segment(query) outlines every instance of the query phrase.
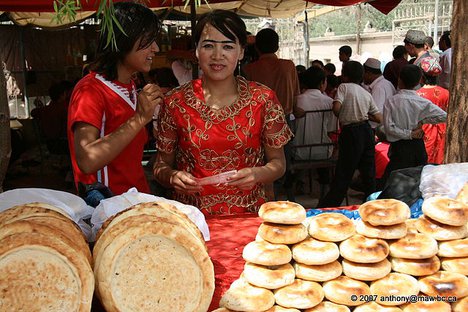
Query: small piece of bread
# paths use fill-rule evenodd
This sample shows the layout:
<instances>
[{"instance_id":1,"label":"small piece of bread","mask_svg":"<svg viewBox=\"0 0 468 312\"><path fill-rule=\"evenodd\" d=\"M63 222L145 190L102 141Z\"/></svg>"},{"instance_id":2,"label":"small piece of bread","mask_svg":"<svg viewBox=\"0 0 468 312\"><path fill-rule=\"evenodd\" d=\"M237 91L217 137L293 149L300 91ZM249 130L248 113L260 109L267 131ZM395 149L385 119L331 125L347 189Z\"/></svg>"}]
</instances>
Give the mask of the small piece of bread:
<instances>
[{"instance_id":1,"label":"small piece of bread","mask_svg":"<svg viewBox=\"0 0 468 312\"><path fill-rule=\"evenodd\" d=\"M468 295L468 278L462 274L449 272L445 271L440 271L432 275L425 277L419 279L419 283L421 291L427 295L432 296L454 296L458 298L464 297Z\"/></svg>"},{"instance_id":2,"label":"small piece of bread","mask_svg":"<svg viewBox=\"0 0 468 312\"><path fill-rule=\"evenodd\" d=\"M360 234L356 234L341 243L339 247L341 256L346 259L350 261L361 263L376 263L382 261L386 258L389 253L389 247L387 243L383 240L379 239L368 238Z\"/></svg>"},{"instance_id":3,"label":"small piece of bread","mask_svg":"<svg viewBox=\"0 0 468 312\"><path fill-rule=\"evenodd\" d=\"M390 273L385 277L371 283L370 288L371 294L377 295L376 302L382 305L389 306L394 306L402 304L400 298L416 295L419 293L420 289L417 279L411 276L406 274L396 273Z\"/></svg>"},{"instance_id":4,"label":"small piece of bread","mask_svg":"<svg viewBox=\"0 0 468 312\"><path fill-rule=\"evenodd\" d=\"M468 229L466 225L458 226L453 226L441 223L437 221L431 219L427 216L424 215L417 219L415 226L419 232L427 234L435 239L439 241L446 241L450 240L459 239L466 237L468 233Z\"/></svg>"},{"instance_id":5,"label":"small piece of bread","mask_svg":"<svg viewBox=\"0 0 468 312\"><path fill-rule=\"evenodd\" d=\"M437 256L433 256L433 257L425 259L410 259L396 258L392 257L390 261L392 266L393 271L408 274L414 276L425 276L433 274L437 272L440 268L440 261Z\"/></svg>"},{"instance_id":6,"label":"small piece of bread","mask_svg":"<svg viewBox=\"0 0 468 312\"><path fill-rule=\"evenodd\" d=\"M429 258L437 254L438 248L437 241L428 235L421 233L409 233L404 237L391 243L390 244L390 254L392 257L410 259L424 259Z\"/></svg>"},{"instance_id":7,"label":"small piece of bread","mask_svg":"<svg viewBox=\"0 0 468 312\"><path fill-rule=\"evenodd\" d=\"M303 224L289 225L278 224L266 222L264 222L259 226L258 234L265 240L271 243L280 244L295 244L302 241L308 236L307 229Z\"/></svg>"},{"instance_id":8,"label":"small piece of bread","mask_svg":"<svg viewBox=\"0 0 468 312\"><path fill-rule=\"evenodd\" d=\"M341 214L337 213L324 213L318 215L311 218L310 219L308 231L310 236L323 241L338 242L342 241L352 236L355 232L355 227L353 221L347 217Z\"/></svg>"},{"instance_id":9,"label":"small piece of bread","mask_svg":"<svg viewBox=\"0 0 468 312\"><path fill-rule=\"evenodd\" d=\"M369 222L372 226L384 225L388 226L403 223L410 218L410 210L407 204L401 201L394 199L380 199L366 202L361 205L358 210L362 220Z\"/></svg>"},{"instance_id":10,"label":"small piece of bread","mask_svg":"<svg viewBox=\"0 0 468 312\"><path fill-rule=\"evenodd\" d=\"M262 288L250 285L249 283L242 278L240 278L232 283L230 287L222 297L220 301L220 306L236 311L251 311L251 312L268 310L274 305L275 299L272 291Z\"/></svg>"},{"instance_id":11,"label":"small piece of bread","mask_svg":"<svg viewBox=\"0 0 468 312\"><path fill-rule=\"evenodd\" d=\"M296 273L296 277L301 279L313 281L320 282L328 281L336 278L341 275L342 271L342 267L338 260L330 263L322 265L308 265L295 262L293 265Z\"/></svg>"},{"instance_id":12,"label":"small piece of bread","mask_svg":"<svg viewBox=\"0 0 468 312\"><path fill-rule=\"evenodd\" d=\"M271 202L267 202L261 205L258 213L259 217L263 219L263 221L268 222L280 224L299 224L303 222L306 218L306 211L303 206L299 204L294 202L284 201L273 201Z\"/></svg>"},{"instance_id":13,"label":"small piece of bread","mask_svg":"<svg viewBox=\"0 0 468 312\"><path fill-rule=\"evenodd\" d=\"M287 245L281 244L272 244L268 242L264 241L254 241L247 244L244 248L242 256L245 261L266 266L281 265L291 262L292 256L291 251Z\"/></svg>"},{"instance_id":14,"label":"small piece of bread","mask_svg":"<svg viewBox=\"0 0 468 312\"><path fill-rule=\"evenodd\" d=\"M340 254L338 246L332 242L325 242L321 241L311 238L307 238L301 242L296 244L292 246L291 250L292 250L293 259L297 262L309 265L317 265L326 264L334 261L338 259Z\"/></svg>"},{"instance_id":15,"label":"small piece of bread","mask_svg":"<svg viewBox=\"0 0 468 312\"><path fill-rule=\"evenodd\" d=\"M440 242L439 244L439 248L438 255L442 257L468 257L468 238L463 238L465 239L451 240L453 241Z\"/></svg>"},{"instance_id":16,"label":"small piece of bread","mask_svg":"<svg viewBox=\"0 0 468 312\"><path fill-rule=\"evenodd\" d=\"M293 284L283 287L274 291L275 300L278 305L285 307L300 309L305 309L313 307L317 305L322 301L324 297L324 293L321 285L315 282L296 279Z\"/></svg>"},{"instance_id":17,"label":"small piece of bread","mask_svg":"<svg viewBox=\"0 0 468 312\"><path fill-rule=\"evenodd\" d=\"M355 280L345 276L341 276L333 280L329 281L323 283L323 288L326 298L331 301L335 303L350 306L355 306L360 305L365 302L358 299L367 296L371 294L369 286L364 282Z\"/></svg>"},{"instance_id":18,"label":"small piece of bread","mask_svg":"<svg viewBox=\"0 0 468 312\"><path fill-rule=\"evenodd\" d=\"M393 225L385 226L374 226L369 223L362 220L358 220L356 226L356 232L367 237L373 238L388 239L398 239L404 237L407 233L407 228L406 223L401 223Z\"/></svg>"},{"instance_id":19,"label":"small piece of bread","mask_svg":"<svg viewBox=\"0 0 468 312\"><path fill-rule=\"evenodd\" d=\"M384 277L390 273L392 268L390 262L386 259L376 263L359 263L353 262L343 259L342 264L343 269L343 273L347 276L354 279L364 281L373 281Z\"/></svg>"},{"instance_id":20,"label":"small piece of bread","mask_svg":"<svg viewBox=\"0 0 468 312\"><path fill-rule=\"evenodd\" d=\"M462 257L458 258L442 258L441 261L441 265L443 269L443 270L451 272L458 273L465 275L465 276L468 275L468 257Z\"/></svg>"},{"instance_id":21,"label":"small piece of bread","mask_svg":"<svg viewBox=\"0 0 468 312\"><path fill-rule=\"evenodd\" d=\"M465 225L468 221L468 205L456 200L450 198L442 197L432 197L428 199L425 199L422 205L422 210L424 214L434 220L444 224L455 226L461 226Z\"/></svg>"},{"instance_id":22,"label":"small piece of bread","mask_svg":"<svg viewBox=\"0 0 468 312\"><path fill-rule=\"evenodd\" d=\"M276 266L265 266L247 262L244 266L244 278L251 284L255 286L270 289L276 289L293 283L295 278L295 271L292 265L288 263L282 265Z\"/></svg>"},{"instance_id":23,"label":"small piece of bread","mask_svg":"<svg viewBox=\"0 0 468 312\"><path fill-rule=\"evenodd\" d=\"M322 301L321 303L314 307L313 308L305 309L304 312L350 312L350 310L347 306L338 304L328 301Z\"/></svg>"}]
</instances>

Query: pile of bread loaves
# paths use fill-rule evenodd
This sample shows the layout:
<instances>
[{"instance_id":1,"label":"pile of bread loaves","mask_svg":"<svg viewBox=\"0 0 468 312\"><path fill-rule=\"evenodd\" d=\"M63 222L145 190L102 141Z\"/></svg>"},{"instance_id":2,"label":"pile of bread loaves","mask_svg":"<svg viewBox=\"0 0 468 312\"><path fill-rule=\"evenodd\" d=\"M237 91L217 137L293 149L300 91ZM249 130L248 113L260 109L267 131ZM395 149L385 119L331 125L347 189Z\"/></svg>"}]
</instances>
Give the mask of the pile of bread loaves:
<instances>
[{"instance_id":1,"label":"pile of bread loaves","mask_svg":"<svg viewBox=\"0 0 468 312\"><path fill-rule=\"evenodd\" d=\"M410 208L403 202L392 199L370 201L358 207L361 219L356 222L339 213L325 213L306 219L305 209L298 204L290 202L268 202L260 208L259 215L264 221L260 226L256 240L246 245L243 251L243 257L246 261L243 273L231 286L222 297L218 311L349 311L352 307L356 312L379 311L457 311L468 311L468 235L467 231L468 205L461 201L444 198L433 198L425 201L422 209L425 215L418 219L410 221Z\"/></svg>"},{"instance_id":2,"label":"pile of bread loaves","mask_svg":"<svg viewBox=\"0 0 468 312\"><path fill-rule=\"evenodd\" d=\"M0 311L90 311L94 289L94 277L92 269L92 259L90 249L80 228L71 220L67 214L57 207L40 203L33 203L14 207L0 213Z\"/></svg>"},{"instance_id":3,"label":"pile of bread loaves","mask_svg":"<svg viewBox=\"0 0 468 312\"><path fill-rule=\"evenodd\" d=\"M198 228L186 215L167 203L154 202L135 205L108 219L99 232L92 253L81 231L71 219L60 209L46 204L37 203L14 207L0 213L0 311L68 311L90 312L94 289L107 312L124 311L169 311L204 312L208 310L214 291L214 270L202 236Z\"/></svg>"}]
</instances>

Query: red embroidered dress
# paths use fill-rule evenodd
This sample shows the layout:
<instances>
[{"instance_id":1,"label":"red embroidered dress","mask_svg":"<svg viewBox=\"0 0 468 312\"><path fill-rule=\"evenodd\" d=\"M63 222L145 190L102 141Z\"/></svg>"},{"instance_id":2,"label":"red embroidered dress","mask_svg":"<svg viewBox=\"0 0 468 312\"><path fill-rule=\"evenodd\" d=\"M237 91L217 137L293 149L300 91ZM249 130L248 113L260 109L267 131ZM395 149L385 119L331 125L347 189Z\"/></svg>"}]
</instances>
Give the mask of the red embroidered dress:
<instances>
[{"instance_id":1,"label":"red embroidered dress","mask_svg":"<svg viewBox=\"0 0 468 312\"><path fill-rule=\"evenodd\" d=\"M265 164L264 146L279 148L285 145L293 135L286 123L284 112L273 91L267 87L255 82L246 81L243 77L237 77L239 98L232 104L215 111L205 104L201 79L195 80L175 89L166 96L159 115L157 146L158 150L168 153L175 151L177 169L189 172L195 177L201 178L233 170L239 170L243 168L261 166ZM205 185L201 194L189 195L174 192L174 199L197 207L205 214L231 214L257 211L260 205L265 202L264 187L258 183L253 189L246 191L224 185Z\"/></svg>"}]
</instances>

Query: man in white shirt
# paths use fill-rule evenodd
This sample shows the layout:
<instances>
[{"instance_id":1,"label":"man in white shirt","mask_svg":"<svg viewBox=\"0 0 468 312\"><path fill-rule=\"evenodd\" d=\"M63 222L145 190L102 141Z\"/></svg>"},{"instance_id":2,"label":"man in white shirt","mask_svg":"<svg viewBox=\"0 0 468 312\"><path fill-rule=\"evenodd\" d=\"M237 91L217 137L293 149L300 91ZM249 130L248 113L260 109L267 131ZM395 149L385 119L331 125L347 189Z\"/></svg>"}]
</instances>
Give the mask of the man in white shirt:
<instances>
[{"instance_id":1,"label":"man in white shirt","mask_svg":"<svg viewBox=\"0 0 468 312\"><path fill-rule=\"evenodd\" d=\"M442 67L442 71L439 77L439 85L444 88L448 89L450 85L450 80L452 60L452 53L451 44L450 31L446 31L441 37L439 41L439 48L444 52L440 56L440 66Z\"/></svg>"},{"instance_id":2,"label":"man in white shirt","mask_svg":"<svg viewBox=\"0 0 468 312\"><path fill-rule=\"evenodd\" d=\"M385 101L389 98L393 96L396 92L395 88L392 83L383 77L381 69L381 62L374 58L368 58L364 65L364 74L363 79L364 83L367 87L368 91L370 92L379 111L382 112ZM372 128L375 129L379 124L374 122L370 122Z\"/></svg>"}]
</instances>

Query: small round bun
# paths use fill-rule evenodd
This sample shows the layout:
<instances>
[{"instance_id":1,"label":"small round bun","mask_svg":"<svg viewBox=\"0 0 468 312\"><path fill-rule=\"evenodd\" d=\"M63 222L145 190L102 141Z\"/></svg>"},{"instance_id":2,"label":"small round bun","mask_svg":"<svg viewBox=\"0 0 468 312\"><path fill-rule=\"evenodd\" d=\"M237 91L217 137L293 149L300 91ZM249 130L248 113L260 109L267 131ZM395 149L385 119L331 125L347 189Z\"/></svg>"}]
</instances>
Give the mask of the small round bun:
<instances>
[{"instance_id":1,"label":"small round bun","mask_svg":"<svg viewBox=\"0 0 468 312\"><path fill-rule=\"evenodd\" d=\"M393 225L385 226L374 226L369 223L362 220L358 220L356 226L356 232L367 237L373 238L388 239L398 239L404 237L407 233L407 228L406 223L401 223Z\"/></svg>"},{"instance_id":2,"label":"small round bun","mask_svg":"<svg viewBox=\"0 0 468 312\"><path fill-rule=\"evenodd\" d=\"M407 226L407 233L418 233L419 231L417 229L416 224L418 219L416 219L412 218L405 221L405 222Z\"/></svg>"},{"instance_id":3,"label":"small round bun","mask_svg":"<svg viewBox=\"0 0 468 312\"><path fill-rule=\"evenodd\" d=\"M420 233L408 233L405 237L391 243L390 244L390 254L392 257L410 259L424 259L429 258L437 254L438 248L437 241L431 237L426 234Z\"/></svg>"},{"instance_id":4,"label":"small round bun","mask_svg":"<svg viewBox=\"0 0 468 312\"><path fill-rule=\"evenodd\" d=\"M402 304L401 300L402 296L406 297L419 294L420 288L417 279L411 276L406 274L396 273L390 273L385 277L371 283L370 290L373 295L377 295L376 302L382 305L389 306L394 306Z\"/></svg>"},{"instance_id":5,"label":"small round bun","mask_svg":"<svg viewBox=\"0 0 468 312\"><path fill-rule=\"evenodd\" d=\"M272 291L251 285L243 279L241 278L232 283L230 287L222 297L220 301L220 306L235 311L262 311L267 310L273 306L275 302L275 299Z\"/></svg>"},{"instance_id":6,"label":"small round bun","mask_svg":"<svg viewBox=\"0 0 468 312\"><path fill-rule=\"evenodd\" d=\"M444 224L455 226L461 226L465 225L468 221L468 205L456 200L444 197L431 197L430 199L425 199L422 205L422 210L424 214L434 220Z\"/></svg>"},{"instance_id":7,"label":"small round bun","mask_svg":"<svg viewBox=\"0 0 468 312\"><path fill-rule=\"evenodd\" d=\"M292 251L293 259L297 262L309 265L317 265L326 264L334 261L338 259L340 254L338 247L335 243L331 242L326 242L320 241L312 238L308 238L303 241L294 245L291 249Z\"/></svg>"},{"instance_id":8,"label":"small round bun","mask_svg":"<svg viewBox=\"0 0 468 312\"><path fill-rule=\"evenodd\" d=\"M258 213L260 217L266 222L281 224L299 224L306 219L306 211L303 206L299 204L294 202L284 201L274 201L270 202L267 202L261 205Z\"/></svg>"},{"instance_id":9,"label":"small round bun","mask_svg":"<svg viewBox=\"0 0 468 312\"><path fill-rule=\"evenodd\" d=\"M269 289L276 289L293 283L295 278L295 273L294 269L291 264L287 263L282 265L276 266L265 266L247 262L244 266L244 278L252 285Z\"/></svg>"},{"instance_id":10,"label":"small round bun","mask_svg":"<svg viewBox=\"0 0 468 312\"><path fill-rule=\"evenodd\" d=\"M329 300L335 303L350 306L355 306L363 304L365 302L358 300L351 300L352 295L356 295L358 299L362 296L367 296L371 294L369 286L364 282L355 280L345 276L341 276L333 280L329 281L323 283L323 289L325 293L325 297Z\"/></svg>"},{"instance_id":11,"label":"small round bun","mask_svg":"<svg viewBox=\"0 0 468 312\"><path fill-rule=\"evenodd\" d=\"M417 221L415 225L418 231L426 234L430 236L439 241L445 241L449 240L460 239L466 237L468 233L468 229L466 225L458 226L453 226L444 224L431 219L426 216L421 216Z\"/></svg>"},{"instance_id":12,"label":"small round bun","mask_svg":"<svg viewBox=\"0 0 468 312\"><path fill-rule=\"evenodd\" d=\"M401 201L394 199L380 199L366 202L361 205L358 210L362 220L369 222L372 226L387 225L385 226L392 225L403 223L410 218L410 210L407 204Z\"/></svg>"},{"instance_id":13,"label":"small round bun","mask_svg":"<svg viewBox=\"0 0 468 312\"><path fill-rule=\"evenodd\" d=\"M288 246L281 244L272 244L268 242L264 241L254 241L247 244L244 248L242 256L245 261L253 263L267 266L282 265L290 262L292 258L291 251Z\"/></svg>"},{"instance_id":14,"label":"small round bun","mask_svg":"<svg viewBox=\"0 0 468 312\"><path fill-rule=\"evenodd\" d=\"M295 262L293 265L296 273L296 277L301 279L313 281L320 282L328 281L336 278L341 275L342 271L342 266L338 261L334 261L328 264L320 265L308 265Z\"/></svg>"},{"instance_id":15,"label":"small round bun","mask_svg":"<svg viewBox=\"0 0 468 312\"><path fill-rule=\"evenodd\" d=\"M308 236L307 229L303 224L291 225L286 225L264 222L259 226L258 234L265 240L271 243L280 244L295 244L302 241Z\"/></svg>"},{"instance_id":16,"label":"small round bun","mask_svg":"<svg viewBox=\"0 0 468 312\"><path fill-rule=\"evenodd\" d=\"M339 247L341 256L346 259L353 262L364 263L376 263L382 261L386 258L389 253L389 247L387 243L383 240L379 239L368 238L360 234L356 234L341 243Z\"/></svg>"},{"instance_id":17,"label":"small round bun","mask_svg":"<svg viewBox=\"0 0 468 312\"><path fill-rule=\"evenodd\" d=\"M442 242L439 243L439 248L438 255L442 257L468 257L468 238L464 238L464 239Z\"/></svg>"},{"instance_id":18,"label":"small round bun","mask_svg":"<svg viewBox=\"0 0 468 312\"><path fill-rule=\"evenodd\" d=\"M346 306L327 301L322 301L321 303L316 306L315 307L304 310L304 312L350 312L350 309Z\"/></svg>"},{"instance_id":19,"label":"small round bun","mask_svg":"<svg viewBox=\"0 0 468 312\"><path fill-rule=\"evenodd\" d=\"M296 279L293 284L283 287L274 291L274 294L277 304L283 307L286 307L300 309L305 309L313 307L317 305L322 301L324 297L324 293L321 285L315 282Z\"/></svg>"},{"instance_id":20,"label":"small round bun","mask_svg":"<svg viewBox=\"0 0 468 312\"><path fill-rule=\"evenodd\" d=\"M403 311L400 308L391 306L384 306L372 301L359 306L355 308L353 312L399 312Z\"/></svg>"},{"instance_id":21,"label":"small round bun","mask_svg":"<svg viewBox=\"0 0 468 312\"><path fill-rule=\"evenodd\" d=\"M462 299L458 299L455 303L452 304L452 312L464 312L468 311L468 297L466 297Z\"/></svg>"},{"instance_id":22,"label":"small round bun","mask_svg":"<svg viewBox=\"0 0 468 312\"><path fill-rule=\"evenodd\" d=\"M466 204L464 205L468 205L468 183L467 181L454 199L460 202Z\"/></svg>"},{"instance_id":23,"label":"small round bun","mask_svg":"<svg viewBox=\"0 0 468 312\"><path fill-rule=\"evenodd\" d=\"M343 273L347 276L354 279L364 281L373 281L384 277L391 272L391 266L390 262L386 259L376 263L359 263L353 262L343 259L342 264L343 269Z\"/></svg>"},{"instance_id":24,"label":"small round bun","mask_svg":"<svg viewBox=\"0 0 468 312\"><path fill-rule=\"evenodd\" d=\"M437 256L433 256L433 257L425 259L412 259L394 258L392 257L390 261L392 266L393 271L410 275L415 276L424 276L431 275L437 272L440 268L441 263Z\"/></svg>"},{"instance_id":25,"label":"small round bun","mask_svg":"<svg viewBox=\"0 0 468 312\"><path fill-rule=\"evenodd\" d=\"M451 312L451 307L449 303L442 301L419 301L414 303L410 303L403 305L403 312Z\"/></svg>"},{"instance_id":26,"label":"small round bun","mask_svg":"<svg viewBox=\"0 0 468 312\"><path fill-rule=\"evenodd\" d=\"M338 242L342 241L352 236L355 232L355 227L353 221L347 217L341 214L337 213L324 213L310 218L309 229L309 235L312 237L323 241Z\"/></svg>"},{"instance_id":27,"label":"small round bun","mask_svg":"<svg viewBox=\"0 0 468 312\"><path fill-rule=\"evenodd\" d=\"M455 296L459 299L468 295L468 278L462 274L449 272L445 271L440 271L432 275L425 277L419 279L419 283L421 291L427 295L432 296Z\"/></svg>"},{"instance_id":28,"label":"small round bun","mask_svg":"<svg viewBox=\"0 0 468 312\"><path fill-rule=\"evenodd\" d=\"M274 305L273 307L263 312L300 312L300 310L293 308L288 308L282 307L278 305Z\"/></svg>"},{"instance_id":29,"label":"small round bun","mask_svg":"<svg viewBox=\"0 0 468 312\"><path fill-rule=\"evenodd\" d=\"M465 275L465 276L468 275L468 257L463 257L459 258L442 258L441 261L441 265L443 269L443 270L451 272L458 273Z\"/></svg>"}]
</instances>

